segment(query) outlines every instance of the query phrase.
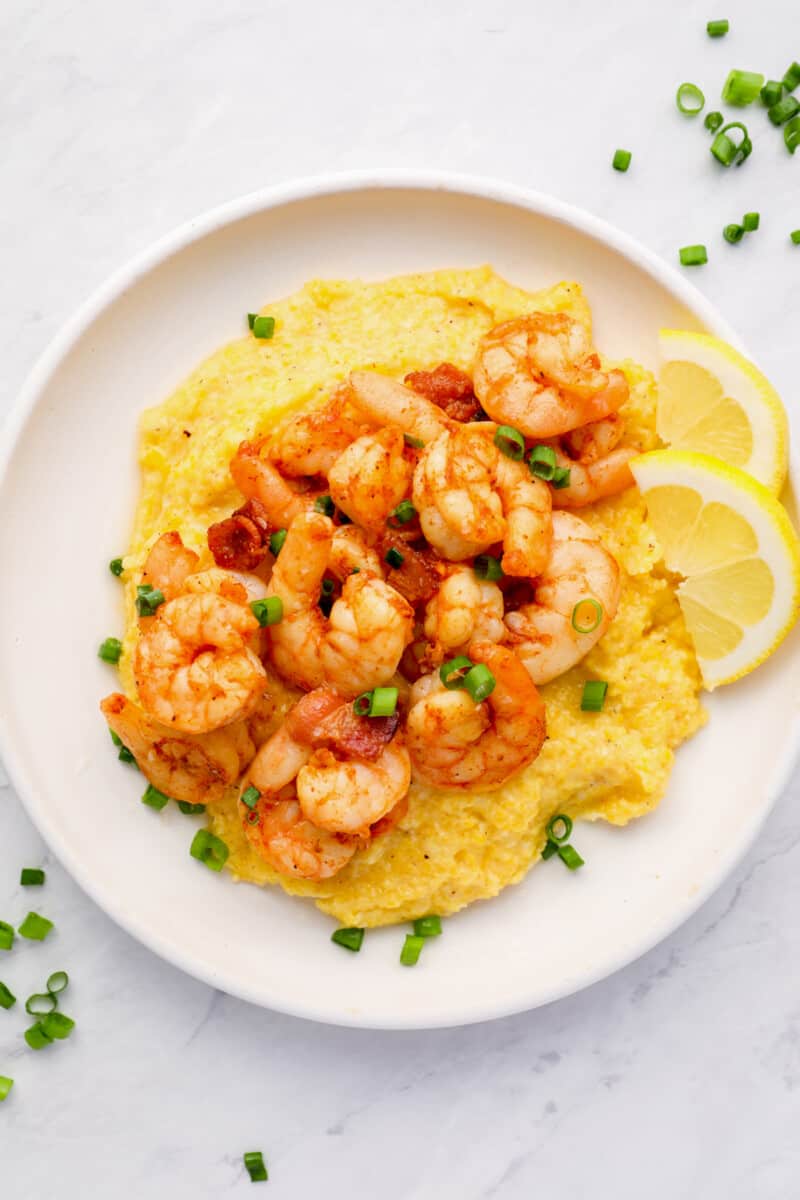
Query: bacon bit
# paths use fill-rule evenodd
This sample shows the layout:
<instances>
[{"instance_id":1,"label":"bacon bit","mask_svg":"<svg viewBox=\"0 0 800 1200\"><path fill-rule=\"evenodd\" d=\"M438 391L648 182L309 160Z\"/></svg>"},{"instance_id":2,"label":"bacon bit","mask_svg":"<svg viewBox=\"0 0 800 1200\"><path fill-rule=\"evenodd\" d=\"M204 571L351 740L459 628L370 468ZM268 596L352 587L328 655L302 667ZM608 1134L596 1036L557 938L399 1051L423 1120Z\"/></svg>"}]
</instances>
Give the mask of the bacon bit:
<instances>
[{"instance_id":1,"label":"bacon bit","mask_svg":"<svg viewBox=\"0 0 800 1200\"><path fill-rule=\"evenodd\" d=\"M480 410L480 405L474 393L472 380L469 375L452 364L444 362L431 371L415 371L406 375L404 382L420 394L426 397L443 410L450 419L461 422L467 422L475 419Z\"/></svg>"},{"instance_id":2,"label":"bacon bit","mask_svg":"<svg viewBox=\"0 0 800 1200\"><path fill-rule=\"evenodd\" d=\"M233 513L230 517L210 526L208 530L208 544L217 566L229 570L252 571L264 560L269 547L270 526L264 505L258 499L251 499Z\"/></svg>"},{"instance_id":3,"label":"bacon bit","mask_svg":"<svg viewBox=\"0 0 800 1200\"><path fill-rule=\"evenodd\" d=\"M360 717L356 715L351 703L343 705L323 723L320 730L327 746L345 755L369 761L376 761L396 732L400 721L400 716L397 712L387 717Z\"/></svg>"},{"instance_id":4,"label":"bacon bit","mask_svg":"<svg viewBox=\"0 0 800 1200\"><path fill-rule=\"evenodd\" d=\"M387 575L387 582L413 605L428 601L438 590L446 567L432 549L426 545L419 548L412 545L399 532L388 530L381 537L378 548L380 556L384 560L389 549L396 549L403 557L403 564L398 568L391 568Z\"/></svg>"}]
</instances>

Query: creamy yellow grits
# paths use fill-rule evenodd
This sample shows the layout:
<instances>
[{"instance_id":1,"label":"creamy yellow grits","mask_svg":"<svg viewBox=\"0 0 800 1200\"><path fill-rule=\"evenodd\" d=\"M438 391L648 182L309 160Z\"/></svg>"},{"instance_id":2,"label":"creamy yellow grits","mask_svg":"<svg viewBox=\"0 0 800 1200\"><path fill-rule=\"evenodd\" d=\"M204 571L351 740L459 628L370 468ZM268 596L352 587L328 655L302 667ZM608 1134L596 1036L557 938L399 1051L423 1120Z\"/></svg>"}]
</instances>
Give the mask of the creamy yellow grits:
<instances>
[{"instance_id":1,"label":"creamy yellow grits","mask_svg":"<svg viewBox=\"0 0 800 1200\"><path fill-rule=\"evenodd\" d=\"M658 555L638 491L632 490L579 513L598 531L624 570L619 613L602 640L578 667L541 689L546 705L548 738L537 761L496 792L449 793L412 784L407 815L393 831L377 839L334 878L317 882L281 877L248 847L233 792L209 812L209 825L231 848L227 866L236 878L259 884L278 883L290 893L314 898L320 908L346 925L375 926L433 913L446 915L520 880L541 855L547 821L557 812L620 825L653 809L664 794L676 747L704 723L698 666L671 583L658 566ZM446 361L470 371L478 339L497 322L534 310L566 312L590 327L590 310L579 284L562 282L538 294L519 290L485 267L405 276L381 282L316 281L264 310L276 319L274 339L263 342L246 335L209 357L165 402L145 412L141 425L142 486L126 568L127 632L121 670L124 687L135 698L129 656L137 635L134 605L136 574L153 539L174 529L211 566L205 530L241 503L227 466L241 440L262 434L287 411L322 402L351 369L375 367L397 376ZM655 447L656 381L644 368L628 361L621 363L632 388L625 414L628 431L644 450ZM590 677L609 681L607 699L602 713L580 712L583 682Z\"/></svg>"}]
</instances>

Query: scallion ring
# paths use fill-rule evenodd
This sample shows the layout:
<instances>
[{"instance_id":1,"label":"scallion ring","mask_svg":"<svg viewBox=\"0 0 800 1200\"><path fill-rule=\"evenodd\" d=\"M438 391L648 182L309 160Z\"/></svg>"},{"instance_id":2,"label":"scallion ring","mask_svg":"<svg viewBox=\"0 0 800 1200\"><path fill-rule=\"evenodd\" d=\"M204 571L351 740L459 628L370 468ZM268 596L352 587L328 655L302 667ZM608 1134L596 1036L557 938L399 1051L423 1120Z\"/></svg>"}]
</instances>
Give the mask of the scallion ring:
<instances>
[{"instance_id":1,"label":"scallion ring","mask_svg":"<svg viewBox=\"0 0 800 1200\"><path fill-rule=\"evenodd\" d=\"M493 692L496 685L496 680L492 672L485 664L479 663L472 667L464 676L462 685L476 704L480 703L484 700Z\"/></svg>"},{"instance_id":2,"label":"scallion ring","mask_svg":"<svg viewBox=\"0 0 800 1200\"><path fill-rule=\"evenodd\" d=\"M245 807L252 811L254 809L261 797L260 791L254 785L249 785L242 793L240 798Z\"/></svg>"},{"instance_id":3,"label":"scallion ring","mask_svg":"<svg viewBox=\"0 0 800 1200\"><path fill-rule=\"evenodd\" d=\"M397 687L375 687L371 694L369 717L383 717L392 716L396 710L399 692Z\"/></svg>"},{"instance_id":4,"label":"scallion ring","mask_svg":"<svg viewBox=\"0 0 800 1200\"><path fill-rule=\"evenodd\" d=\"M250 1177L251 1182L268 1181L268 1173L263 1158L262 1151L244 1153L243 1158L244 1164Z\"/></svg>"},{"instance_id":5,"label":"scallion ring","mask_svg":"<svg viewBox=\"0 0 800 1200\"><path fill-rule=\"evenodd\" d=\"M785 124L783 133L785 144L790 153L794 154L798 146L800 146L800 116L796 116Z\"/></svg>"},{"instance_id":6,"label":"scallion ring","mask_svg":"<svg viewBox=\"0 0 800 1200\"><path fill-rule=\"evenodd\" d=\"M486 554L477 555L473 564L473 569L476 576L481 580L496 581L504 577L501 561L499 558Z\"/></svg>"},{"instance_id":7,"label":"scallion ring","mask_svg":"<svg viewBox=\"0 0 800 1200\"><path fill-rule=\"evenodd\" d=\"M287 536L288 530L284 528L275 531L270 535L269 544L269 548L273 556L277 557L285 542Z\"/></svg>"},{"instance_id":8,"label":"scallion ring","mask_svg":"<svg viewBox=\"0 0 800 1200\"><path fill-rule=\"evenodd\" d=\"M800 82L800 63L794 61L787 70L784 75L782 83L786 90L790 92L795 90Z\"/></svg>"},{"instance_id":9,"label":"scallion ring","mask_svg":"<svg viewBox=\"0 0 800 1200\"><path fill-rule=\"evenodd\" d=\"M729 74L722 89L722 98L726 103L736 106L746 106L753 102L759 95L765 81L763 74L734 69Z\"/></svg>"},{"instance_id":10,"label":"scallion ring","mask_svg":"<svg viewBox=\"0 0 800 1200\"><path fill-rule=\"evenodd\" d=\"M690 82L685 82L678 87L676 95L676 103L680 112L685 115L698 115L702 110L705 104L705 96L698 86Z\"/></svg>"},{"instance_id":11,"label":"scallion ring","mask_svg":"<svg viewBox=\"0 0 800 1200\"><path fill-rule=\"evenodd\" d=\"M58 1005L57 997L49 992L41 994L34 994L28 997L25 1004L25 1010L29 1015L38 1016L45 1016L55 1011Z\"/></svg>"},{"instance_id":12,"label":"scallion ring","mask_svg":"<svg viewBox=\"0 0 800 1200\"><path fill-rule=\"evenodd\" d=\"M46 983L47 991L53 995L57 995L66 990L69 984L69 976L64 970L54 972L50 975Z\"/></svg>"},{"instance_id":13,"label":"scallion ring","mask_svg":"<svg viewBox=\"0 0 800 1200\"><path fill-rule=\"evenodd\" d=\"M603 607L595 598L587 597L577 602L572 611L571 622L573 629L581 635L589 634L595 631L600 625L603 619Z\"/></svg>"},{"instance_id":14,"label":"scallion ring","mask_svg":"<svg viewBox=\"0 0 800 1200\"><path fill-rule=\"evenodd\" d=\"M7 1010L13 1007L16 1003L16 997L4 983L0 982L0 1008Z\"/></svg>"},{"instance_id":15,"label":"scallion ring","mask_svg":"<svg viewBox=\"0 0 800 1200\"><path fill-rule=\"evenodd\" d=\"M732 122L723 126L716 135L711 146L711 153L722 166L741 165L752 151L752 144L746 127L740 122ZM728 131L733 129L741 130L742 136L738 143L728 136Z\"/></svg>"},{"instance_id":16,"label":"scallion ring","mask_svg":"<svg viewBox=\"0 0 800 1200\"><path fill-rule=\"evenodd\" d=\"M558 846L567 841L572 831L573 825L572 819L567 814L556 814L548 823L546 827L546 833L549 840L555 842Z\"/></svg>"},{"instance_id":17,"label":"scallion ring","mask_svg":"<svg viewBox=\"0 0 800 1200\"><path fill-rule=\"evenodd\" d=\"M331 940L336 944L341 946L352 952L358 952L363 942L365 933L364 928L358 927L344 927L334 930L331 936Z\"/></svg>"},{"instance_id":18,"label":"scallion ring","mask_svg":"<svg viewBox=\"0 0 800 1200\"><path fill-rule=\"evenodd\" d=\"M230 853L229 849L225 842L205 829L201 829L196 833L190 846L190 855L215 872L221 871Z\"/></svg>"},{"instance_id":19,"label":"scallion ring","mask_svg":"<svg viewBox=\"0 0 800 1200\"><path fill-rule=\"evenodd\" d=\"M361 717L365 717L369 715L372 698L372 692L368 691L359 695L353 702L353 710L356 715Z\"/></svg>"},{"instance_id":20,"label":"scallion ring","mask_svg":"<svg viewBox=\"0 0 800 1200\"><path fill-rule=\"evenodd\" d=\"M395 527L404 525L409 523L415 519L417 515L417 510L411 501L406 499L399 504L391 511L387 520L389 525Z\"/></svg>"},{"instance_id":21,"label":"scallion ring","mask_svg":"<svg viewBox=\"0 0 800 1200\"><path fill-rule=\"evenodd\" d=\"M741 241L745 232L744 226L737 224L727 224L723 230L723 235L726 241L732 244L735 244Z\"/></svg>"},{"instance_id":22,"label":"scallion ring","mask_svg":"<svg viewBox=\"0 0 800 1200\"><path fill-rule=\"evenodd\" d=\"M269 596L269 597L250 602L250 608L260 627L264 628L279 623L283 617L283 602L279 596Z\"/></svg>"},{"instance_id":23,"label":"scallion ring","mask_svg":"<svg viewBox=\"0 0 800 1200\"><path fill-rule=\"evenodd\" d=\"M786 95L775 104L768 111L768 116L771 122L777 126L784 124L800 112L800 103L794 95Z\"/></svg>"},{"instance_id":24,"label":"scallion ring","mask_svg":"<svg viewBox=\"0 0 800 1200\"><path fill-rule=\"evenodd\" d=\"M462 655L450 660L442 665L439 670L440 679L445 688L452 690L463 687L465 674L474 665L468 657Z\"/></svg>"},{"instance_id":25,"label":"scallion ring","mask_svg":"<svg viewBox=\"0 0 800 1200\"><path fill-rule=\"evenodd\" d=\"M498 425L494 435L494 445L505 455L513 460L521 460L525 450L525 443L523 435L516 429L508 425Z\"/></svg>"},{"instance_id":26,"label":"scallion ring","mask_svg":"<svg viewBox=\"0 0 800 1200\"><path fill-rule=\"evenodd\" d=\"M551 446L538 445L533 447L528 457L528 463L531 474L546 481L552 481L558 464L555 451Z\"/></svg>"},{"instance_id":27,"label":"scallion ring","mask_svg":"<svg viewBox=\"0 0 800 1200\"><path fill-rule=\"evenodd\" d=\"M722 113L718 111L709 112L704 119L704 127L712 133L717 131L724 123L724 118Z\"/></svg>"},{"instance_id":28,"label":"scallion ring","mask_svg":"<svg viewBox=\"0 0 800 1200\"><path fill-rule=\"evenodd\" d=\"M18 933L22 936L29 940L43 941L54 927L53 923L46 918L34 912L29 912L22 923L18 928Z\"/></svg>"}]
</instances>

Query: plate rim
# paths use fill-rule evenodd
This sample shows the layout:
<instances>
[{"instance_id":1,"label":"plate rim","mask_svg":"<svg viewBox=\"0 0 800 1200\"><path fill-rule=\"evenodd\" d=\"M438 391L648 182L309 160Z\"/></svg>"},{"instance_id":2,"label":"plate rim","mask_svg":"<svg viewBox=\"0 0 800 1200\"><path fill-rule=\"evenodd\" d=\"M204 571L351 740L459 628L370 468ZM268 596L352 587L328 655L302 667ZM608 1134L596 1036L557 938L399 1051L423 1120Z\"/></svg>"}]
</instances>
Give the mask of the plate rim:
<instances>
[{"instance_id":1,"label":"plate rim","mask_svg":"<svg viewBox=\"0 0 800 1200\"><path fill-rule=\"evenodd\" d=\"M228 225L267 210L307 199L375 189L436 191L505 203L560 222L596 239L650 275L718 335L743 350L741 338L708 298L666 261L635 238L584 209L537 190L482 175L409 168L382 168L323 173L297 178L238 196L180 224L125 262L88 295L45 348L25 380L0 429L0 488L5 482L17 446L40 397L65 356L103 310L147 273L187 246ZM308 1002L288 1003L282 999L269 998L188 955L154 930L144 926L100 886L95 887L36 801L21 756L17 756L5 715L0 712L0 756L19 800L42 838L86 895L122 929L167 962L212 987L260 1007L333 1026L388 1030L451 1028L526 1012L584 990L642 957L691 918L745 857L786 786L800 753L800 713L795 711L782 752L772 769L762 804L743 828L739 841L719 860L715 869L682 905L638 943L634 953L623 952L583 978L577 987L566 982L533 1000L499 1002L448 1018L372 1019L369 1013L331 1014ZM800 477L795 460L790 461L789 480L796 484Z\"/></svg>"}]
</instances>

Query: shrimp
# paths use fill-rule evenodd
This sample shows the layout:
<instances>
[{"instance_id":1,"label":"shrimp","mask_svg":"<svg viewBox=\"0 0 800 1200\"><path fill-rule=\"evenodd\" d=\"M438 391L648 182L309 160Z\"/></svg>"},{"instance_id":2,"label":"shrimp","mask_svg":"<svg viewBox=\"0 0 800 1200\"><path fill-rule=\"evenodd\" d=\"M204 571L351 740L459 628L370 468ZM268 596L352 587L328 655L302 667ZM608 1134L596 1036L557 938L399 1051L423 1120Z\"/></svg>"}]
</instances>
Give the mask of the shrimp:
<instances>
[{"instance_id":1,"label":"shrimp","mask_svg":"<svg viewBox=\"0 0 800 1200\"><path fill-rule=\"evenodd\" d=\"M154 542L149 551L142 572L141 583L154 589L161 591L166 601L172 599L180 593L187 577L198 568L199 557L195 552L185 546L179 533L174 530L163 534ZM153 616L140 616L137 621L142 632L152 625Z\"/></svg>"},{"instance_id":2,"label":"shrimp","mask_svg":"<svg viewBox=\"0 0 800 1200\"><path fill-rule=\"evenodd\" d=\"M461 561L481 553L497 542L504 542L503 569L507 575L526 576L537 574L546 563L550 548L552 503L550 490L542 480L532 478L524 463L512 460L501 452L492 440L494 427L483 423L457 426L440 434L422 453L414 474L413 499L425 537L442 556L453 561Z\"/></svg>"},{"instance_id":3,"label":"shrimp","mask_svg":"<svg viewBox=\"0 0 800 1200\"><path fill-rule=\"evenodd\" d=\"M304 509L303 496L292 489L280 474L276 467L265 458L262 452L265 445L263 440L255 443L245 441L239 447L230 464L230 472L236 486L246 499L259 501L269 522L276 528L286 527L297 514Z\"/></svg>"},{"instance_id":4,"label":"shrimp","mask_svg":"<svg viewBox=\"0 0 800 1200\"><path fill-rule=\"evenodd\" d=\"M134 654L133 669L142 705L149 714L168 727L187 733L205 733L244 717L255 707L265 688L266 676L263 666L246 642L260 627L248 607L213 592L184 594L160 605L152 624L141 636Z\"/></svg>"},{"instance_id":5,"label":"shrimp","mask_svg":"<svg viewBox=\"0 0 800 1200\"><path fill-rule=\"evenodd\" d=\"M474 372L475 393L492 420L510 424L528 437L550 438L603 418L617 411L628 397L628 384L621 370L602 371L599 357L592 350L589 335L584 326L564 313L536 313L504 322L489 331L479 343Z\"/></svg>"},{"instance_id":6,"label":"shrimp","mask_svg":"<svg viewBox=\"0 0 800 1200\"><path fill-rule=\"evenodd\" d=\"M337 388L326 404L309 412L300 412L270 436L268 452L270 460L284 476L326 476L337 459L355 439L366 431L363 416L350 404L350 387L345 384Z\"/></svg>"},{"instance_id":7,"label":"shrimp","mask_svg":"<svg viewBox=\"0 0 800 1200\"><path fill-rule=\"evenodd\" d=\"M328 879L343 869L353 857L361 843L357 838L333 834L318 828L304 818L298 801L292 797L267 802L262 799L252 811L253 821L249 815L245 818L244 829L251 847L280 874L312 880Z\"/></svg>"},{"instance_id":8,"label":"shrimp","mask_svg":"<svg viewBox=\"0 0 800 1200\"><path fill-rule=\"evenodd\" d=\"M388 683L397 669L402 653L412 634L413 610L406 600L381 579L366 573L351 574L344 582L341 597L334 602L328 619L318 606L323 578L330 559L334 529L331 520L318 512L306 512L294 518L270 579L269 592L282 600L284 618L270 629L272 658L278 670L287 680L309 690L327 682L337 687L344 696L352 696L375 686Z\"/></svg>"},{"instance_id":9,"label":"shrimp","mask_svg":"<svg viewBox=\"0 0 800 1200\"><path fill-rule=\"evenodd\" d=\"M641 451L629 446L618 446L601 456L577 459L570 458L554 446L558 466L569 469L569 485L553 491L553 506L558 509L578 509L618 493L632 486L635 482L630 467L630 460ZM600 438L598 444L602 445L604 438Z\"/></svg>"},{"instance_id":10,"label":"shrimp","mask_svg":"<svg viewBox=\"0 0 800 1200\"><path fill-rule=\"evenodd\" d=\"M328 565L329 570L341 583L352 573L362 572L374 575L380 578L384 578L384 567L376 550L369 545L363 531L353 524L337 527L334 531Z\"/></svg>"},{"instance_id":11,"label":"shrimp","mask_svg":"<svg viewBox=\"0 0 800 1200\"><path fill-rule=\"evenodd\" d=\"M504 601L502 592L495 583L479 579L471 566L456 566L451 569L437 593L426 605L424 631L427 638L435 644L440 655L463 647L474 639L500 642L507 632L503 623Z\"/></svg>"},{"instance_id":12,"label":"shrimp","mask_svg":"<svg viewBox=\"0 0 800 1200\"><path fill-rule=\"evenodd\" d=\"M256 748L245 722L238 722L204 734L178 734L175 730L162 725L119 692L103 699L100 706L109 726L133 755L142 773L154 787L176 800L192 803L211 803L221 800L227 787L235 783L255 754Z\"/></svg>"},{"instance_id":13,"label":"shrimp","mask_svg":"<svg viewBox=\"0 0 800 1200\"><path fill-rule=\"evenodd\" d=\"M569 513L558 512L553 514L553 547L550 560L545 570L533 583L533 602L505 615L505 623L509 632L509 641L535 684L544 684L570 669L587 654L603 635L616 614L620 595L620 572L616 560L586 523ZM584 601L592 601L576 613L576 607ZM580 633L573 621L588 630ZM597 625L589 629L596 618Z\"/></svg>"},{"instance_id":14,"label":"shrimp","mask_svg":"<svg viewBox=\"0 0 800 1200\"><path fill-rule=\"evenodd\" d=\"M383 529L392 510L410 493L414 465L403 456L405 447L402 434L397 427L387 427L375 433L366 434L353 442L337 459L331 468L328 477L331 496L336 506L363 528L378 531Z\"/></svg>"},{"instance_id":15,"label":"shrimp","mask_svg":"<svg viewBox=\"0 0 800 1200\"><path fill-rule=\"evenodd\" d=\"M516 656L506 648L487 641L470 643L469 656L474 663L484 663L494 675L495 687L486 700L476 704L465 689L446 690L436 674L424 677L412 688L412 703L407 720L407 736L414 778L435 787L496 789L537 757L544 742L546 729L544 704L530 677Z\"/></svg>"},{"instance_id":16,"label":"shrimp","mask_svg":"<svg viewBox=\"0 0 800 1200\"><path fill-rule=\"evenodd\" d=\"M267 586L259 576L247 572L230 570L214 567L188 576L184 585L184 594L194 593L198 594L207 593L219 595L240 604L245 605L253 601L265 598L268 594Z\"/></svg>"},{"instance_id":17,"label":"shrimp","mask_svg":"<svg viewBox=\"0 0 800 1200\"><path fill-rule=\"evenodd\" d=\"M393 425L399 427L401 431L425 442L432 440L444 429L451 427L453 423L439 407L422 395L394 379L374 371L353 371L350 378L353 402L372 422L380 426Z\"/></svg>"}]
</instances>

